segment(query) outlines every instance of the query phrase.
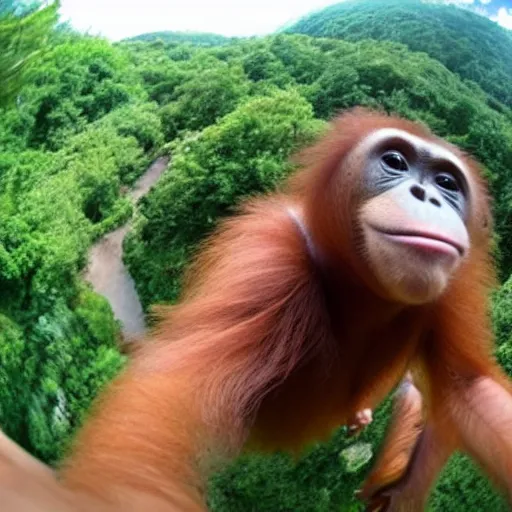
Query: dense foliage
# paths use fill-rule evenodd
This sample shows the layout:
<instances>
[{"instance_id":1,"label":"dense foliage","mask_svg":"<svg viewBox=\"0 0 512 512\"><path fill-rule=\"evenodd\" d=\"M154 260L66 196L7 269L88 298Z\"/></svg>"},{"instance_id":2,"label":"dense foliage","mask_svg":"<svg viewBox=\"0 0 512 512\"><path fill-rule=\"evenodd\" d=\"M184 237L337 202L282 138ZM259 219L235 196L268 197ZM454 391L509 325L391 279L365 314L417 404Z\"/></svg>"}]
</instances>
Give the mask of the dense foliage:
<instances>
[{"instance_id":1,"label":"dense foliage","mask_svg":"<svg viewBox=\"0 0 512 512\"><path fill-rule=\"evenodd\" d=\"M45 41L57 19L58 2L43 9L29 9L25 7L16 5L10 1L2 1L0 5L0 96L0 106L12 101L18 92L31 65L40 54Z\"/></svg>"},{"instance_id":2,"label":"dense foliage","mask_svg":"<svg viewBox=\"0 0 512 512\"><path fill-rule=\"evenodd\" d=\"M162 41L166 43L173 43L184 44L189 43L196 46L203 46L208 47L221 45L229 42L230 38L213 33L191 32L164 31L162 32L155 32L143 34L127 39L127 41L138 41L147 42Z\"/></svg>"},{"instance_id":3,"label":"dense foliage","mask_svg":"<svg viewBox=\"0 0 512 512\"><path fill-rule=\"evenodd\" d=\"M46 44L29 70L24 87L16 92L16 102L1 112L0 137L0 367L0 422L3 429L29 450L47 461L54 461L60 456L99 388L120 369L123 359L117 347L119 328L106 301L93 293L82 283L80 274L86 263L88 250L93 240L132 216L132 204L123 194L123 185L130 185L149 163L152 152L161 147L163 140L160 118L153 103L149 102L138 75L124 53L103 40L79 36L57 29L51 33L49 24ZM25 33L27 48L41 44L40 17L47 12L43 10L22 19L35 25ZM0 19L0 26L14 22L11 14Z\"/></svg>"},{"instance_id":4,"label":"dense foliage","mask_svg":"<svg viewBox=\"0 0 512 512\"><path fill-rule=\"evenodd\" d=\"M512 34L488 19L469 11L418 0L348 0L309 15L287 30L292 33L300 33L312 36L333 37L351 41L369 39L395 41L405 44L413 51L425 52L465 79L471 80L479 84L481 88L502 103L512 106Z\"/></svg>"},{"instance_id":5,"label":"dense foliage","mask_svg":"<svg viewBox=\"0 0 512 512\"><path fill-rule=\"evenodd\" d=\"M19 76L9 106L0 115L0 426L33 453L52 463L62 455L96 393L124 364L117 345L120 330L106 301L94 293L81 279L90 246L100 236L133 217L133 228L125 243L125 256L145 309L158 302L174 302L180 294L183 271L201 242L245 197L275 189L293 168L288 157L323 131L326 121L339 110L360 104L426 122L437 133L462 146L481 160L495 198L496 254L503 283L492 298L492 317L496 331L498 360L512 376L512 121L511 106L512 52L495 53L495 46L506 48L509 35L493 25L454 8L389 2L384 8L380 3L347 2L303 20L294 30L317 35L342 36L345 40L285 34L247 40L233 40L209 35L151 34L113 45L104 40L55 28L29 74ZM283 454L260 456L247 454L212 479L209 498L212 511L276 510L315 511L362 509L353 496L381 440L389 413L389 399L378 410L373 425L355 441L340 428L328 442L312 446L297 462ZM431 501L432 511L507 510L501 499L467 458L457 455L444 470ZM136 209L124 194L156 154L171 152L172 166ZM0 59L0 81L10 66ZM12 18L0 13L0 38L4 22ZM415 29L418 18L425 21L420 32ZM454 44L453 24L460 31Z\"/></svg>"}]
</instances>

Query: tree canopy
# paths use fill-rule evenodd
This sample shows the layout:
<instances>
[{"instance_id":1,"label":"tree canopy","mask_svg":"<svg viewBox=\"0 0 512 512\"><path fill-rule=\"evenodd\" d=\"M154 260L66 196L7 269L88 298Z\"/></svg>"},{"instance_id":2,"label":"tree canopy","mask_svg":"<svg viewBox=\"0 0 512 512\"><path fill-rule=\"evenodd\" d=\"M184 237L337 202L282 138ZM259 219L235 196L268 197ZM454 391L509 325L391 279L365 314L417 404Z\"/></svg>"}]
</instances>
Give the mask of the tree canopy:
<instances>
[{"instance_id":1,"label":"tree canopy","mask_svg":"<svg viewBox=\"0 0 512 512\"><path fill-rule=\"evenodd\" d=\"M299 33L319 37L332 37L352 41L371 39L403 43L413 51L425 52L462 78L476 82L481 88L498 101L512 107L512 32L501 27L487 18L470 11L456 8L452 6L423 2L419 0L348 0L319 11L305 17L294 25L285 30L290 33Z\"/></svg>"},{"instance_id":2,"label":"tree canopy","mask_svg":"<svg viewBox=\"0 0 512 512\"><path fill-rule=\"evenodd\" d=\"M165 43L171 43L184 44L188 43L197 46L202 46L206 47L215 46L228 43L231 38L212 33L194 32L164 31L162 32L155 32L142 34L131 38L127 38L126 41L137 41L148 42L161 41Z\"/></svg>"},{"instance_id":3,"label":"tree canopy","mask_svg":"<svg viewBox=\"0 0 512 512\"><path fill-rule=\"evenodd\" d=\"M44 8L20 9L16 2L6 1L0 4L0 107L14 100L32 63L41 53L44 48L51 29L57 21L58 2Z\"/></svg>"}]
</instances>

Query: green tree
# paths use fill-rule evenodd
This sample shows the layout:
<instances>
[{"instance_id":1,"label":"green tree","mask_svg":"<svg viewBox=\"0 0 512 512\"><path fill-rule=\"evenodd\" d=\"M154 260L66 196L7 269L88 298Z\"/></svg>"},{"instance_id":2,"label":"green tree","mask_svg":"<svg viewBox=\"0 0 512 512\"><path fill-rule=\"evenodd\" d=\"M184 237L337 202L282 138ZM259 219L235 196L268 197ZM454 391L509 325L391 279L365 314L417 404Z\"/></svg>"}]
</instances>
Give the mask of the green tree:
<instances>
[{"instance_id":1,"label":"green tree","mask_svg":"<svg viewBox=\"0 0 512 512\"><path fill-rule=\"evenodd\" d=\"M33 72L30 86L25 88L20 96L18 112L24 119L22 126L25 144L35 148L42 147L52 150L60 149L69 137L83 130L88 123L96 121L116 108L133 100L144 99L144 93L137 77L124 54L106 41L88 37L61 41L47 53Z\"/></svg>"},{"instance_id":2,"label":"green tree","mask_svg":"<svg viewBox=\"0 0 512 512\"><path fill-rule=\"evenodd\" d=\"M59 1L43 9L32 9L27 12L17 13L14 2L5 2L0 13L0 107L10 104L17 96L31 66L40 55L45 45L50 32L57 20L57 13L59 6Z\"/></svg>"},{"instance_id":3,"label":"green tree","mask_svg":"<svg viewBox=\"0 0 512 512\"><path fill-rule=\"evenodd\" d=\"M51 463L57 462L69 447L70 440L85 418L92 402L104 385L112 379L122 367L124 360L117 349L118 325L113 319L111 310L106 300L84 288L77 297L72 309L60 300L56 303L54 308L40 317L30 333L29 344L31 359L36 366L32 376L33 380L32 390L25 419L29 449L40 458Z\"/></svg>"},{"instance_id":4,"label":"green tree","mask_svg":"<svg viewBox=\"0 0 512 512\"><path fill-rule=\"evenodd\" d=\"M175 90L176 101L169 104L162 109L162 118L166 136L168 140L173 139L182 129L198 130L214 123L224 115L235 109L240 100L247 94L249 85L243 71L240 67L218 62L207 69L206 65L202 72L194 75L182 84L177 86Z\"/></svg>"},{"instance_id":5,"label":"green tree","mask_svg":"<svg viewBox=\"0 0 512 512\"><path fill-rule=\"evenodd\" d=\"M26 348L22 329L6 316L0 314L0 424L7 435L18 437L23 427L26 414L24 407L30 399L30 368L25 367L26 359Z\"/></svg>"}]
</instances>

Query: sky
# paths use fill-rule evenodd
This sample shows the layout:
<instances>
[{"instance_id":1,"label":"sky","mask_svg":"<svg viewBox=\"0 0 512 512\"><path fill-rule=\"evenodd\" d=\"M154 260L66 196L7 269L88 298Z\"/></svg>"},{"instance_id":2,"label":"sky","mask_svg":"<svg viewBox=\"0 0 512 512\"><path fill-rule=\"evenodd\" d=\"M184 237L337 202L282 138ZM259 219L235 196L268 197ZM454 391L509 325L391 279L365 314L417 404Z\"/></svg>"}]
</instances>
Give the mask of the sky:
<instances>
[{"instance_id":1,"label":"sky","mask_svg":"<svg viewBox=\"0 0 512 512\"><path fill-rule=\"evenodd\" d=\"M339 2L341 0L61 0L61 13L63 21L69 21L76 29L94 34L102 35L114 41L148 32L172 30L179 31L211 32L228 36L247 36L268 34L310 12ZM512 0L448 0L448 3L473 4L490 10L494 2L500 5L499 11L493 10L493 18L502 25L512 29Z\"/></svg>"},{"instance_id":2,"label":"sky","mask_svg":"<svg viewBox=\"0 0 512 512\"><path fill-rule=\"evenodd\" d=\"M512 8L507 8L503 7L499 9L496 21L501 25L507 28L512 30Z\"/></svg>"},{"instance_id":3,"label":"sky","mask_svg":"<svg viewBox=\"0 0 512 512\"><path fill-rule=\"evenodd\" d=\"M113 41L143 33L168 30L179 31L211 32L228 36L241 36L262 35L271 33L285 24L295 20L312 11L339 2L339 0L61 0L61 12L63 19L70 19L73 26L80 30L88 30L94 34L100 33Z\"/></svg>"}]
</instances>

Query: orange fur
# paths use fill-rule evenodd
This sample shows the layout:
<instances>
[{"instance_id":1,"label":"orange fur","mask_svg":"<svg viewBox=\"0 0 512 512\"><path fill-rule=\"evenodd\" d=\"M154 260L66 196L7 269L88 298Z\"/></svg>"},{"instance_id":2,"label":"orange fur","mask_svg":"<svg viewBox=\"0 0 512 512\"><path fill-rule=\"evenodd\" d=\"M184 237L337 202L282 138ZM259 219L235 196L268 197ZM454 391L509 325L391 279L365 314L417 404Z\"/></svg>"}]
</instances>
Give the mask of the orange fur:
<instances>
[{"instance_id":1,"label":"orange fur","mask_svg":"<svg viewBox=\"0 0 512 512\"><path fill-rule=\"evenodd\" d=\"M489 234L481 218L489 216L487 193L474 161L450 146L473 170L477 188L468 225L472 246L469 259L459 270L444 297L433 305L409 307L387 301L356 250L361 241L354 223L360 203L358 161L342 166L354 145L377 127L397 127L448 147L422 127L406 121L357 109L336 119L330 132L300 158L303 168L282 192L246 203L239 215L223 222L215 235L203 245L187 279L184 293L179 305L158 310L161 320L155 332L137 350L128 369L103 396L76 443L75 449L61 470L62 481L70 488L84 491L115 503L128 490L169 501L169 510L202 510L206 476L222 459L234 456L245 446L269 450L281 448L298 451L309 441L325 437L363 408L377 406L410 367L420 375L428 428L446 425L456 430L462 425L457 441L482 428L476 420L469 427L462 423L465 405L456 398L478 377L489 376L505 382L491 358L491 336L486 313L487 294L494 281L489 258ZM408 432L417 428L416 397L400 418L406 434L392 431L389 448L393 454L372 477L368 499L403 474L418 435ZM509 444L512 435L502 431L502 447L512 456ZM455 448L455 442L443 444L442 461ZM469 409L481 410L469 403L478 399L468 391ZM422 494L427 493L431 481L423 487L415 483ZM488 462L477 448L474 456ZM433 464L432 479L440 468Z\"/></svg>"},{"instance_id":2,"label":"orange fur","mask_svg":"<svg viewBox=\"0 0 512 512\"><path fill-rule=\"evenodd\" d=\"M406 471L413 453L416 443L423 429L423 404L421 395L409 376L401 385L396 394L392 418L382 450L370 473L367 477L364 486L359 493L360 498L368 499L381 489L400 480Z\"/></svg>"}]
</instances>

